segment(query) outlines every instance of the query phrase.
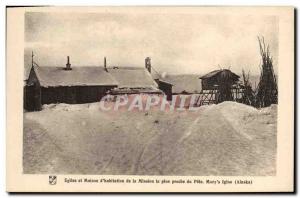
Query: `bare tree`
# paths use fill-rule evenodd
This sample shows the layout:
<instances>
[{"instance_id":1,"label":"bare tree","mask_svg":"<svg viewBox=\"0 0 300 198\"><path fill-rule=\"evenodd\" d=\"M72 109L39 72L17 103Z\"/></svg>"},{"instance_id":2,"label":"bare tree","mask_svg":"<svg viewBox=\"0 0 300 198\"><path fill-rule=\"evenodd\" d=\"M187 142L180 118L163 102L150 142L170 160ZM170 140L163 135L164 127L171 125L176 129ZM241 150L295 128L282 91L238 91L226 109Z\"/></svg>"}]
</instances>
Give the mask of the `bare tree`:
<instances>
[{"instance_id":1,"label":"bare tree","mask_svg":"<svg viewBox=\"0 0 300 198\"><path fill-rule=\"evenodd\" d=\"M273 68L273 60L270 54L269 45L266 45L263 36L262 38L258 37L258 40L260 49L260 53L262 58L261 73L260 80L257 88L256 99L256 106L259 107L266 107L271 105L272 104L277 104L278 100L278 92L276 78Z\"/></svg>"}]
</instances>

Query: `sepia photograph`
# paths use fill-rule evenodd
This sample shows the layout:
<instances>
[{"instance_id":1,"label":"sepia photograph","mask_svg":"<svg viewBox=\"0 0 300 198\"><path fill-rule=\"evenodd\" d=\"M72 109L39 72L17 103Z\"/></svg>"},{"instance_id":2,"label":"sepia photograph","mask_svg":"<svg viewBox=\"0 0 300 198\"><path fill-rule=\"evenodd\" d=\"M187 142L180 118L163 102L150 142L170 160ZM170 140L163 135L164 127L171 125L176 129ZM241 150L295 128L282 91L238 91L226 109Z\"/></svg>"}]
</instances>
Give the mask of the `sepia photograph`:
<instances>
[{"instance_id":1,"label":"sepia photograph","mask_svg":"<svg viewBox=\"0 0 300 198\"><path fill-rule=\"evenodd\" d=\"M279 121L280 105L288 105L281 101L281 94L288 96L282 88L279 79L290 78L293 87L293 73L284 73L280 68L285 67L293 72L293 65L283 65L281 37L293 39L293 34L283 34L280 24L283 13L293 14L293 8L266 8L266 15L262 7L257 13L244 7L228 9L222 8L216 9L225 11L215 12L209 8L185 7L103 7L98 10L83 8L79 10L66 7L62 10L49 7L42 9L24 9L22 58L23 65L18 65L22 81L22 91L20 99L22 129L18 132L21 138L21 175L46 175L51 186L58 182L73 183L72 175L115 176L165 176L200 177L206 185L219 181L203 179L202 177L239 177L232 182L241 185L253 185L252 177L268 178L281 176L279 168L281 147L279 135ZM138 183L153 183L145 179ZM88 181L83 181L100 183L106 180ZM294 131L285 131L290 137ZM73 179L77 184L81 180ZM227 180L221 180L225 185ZM199 182L193 179L194 184Z\"/></svg>"},{"instance_id":2,"label":"sepia photograph","mask_svg":"<svg viewBox=\"0 0 300 198\"><path fill-rule=\"evenodd\" d=\"M38 173L158 175L276 175L277 89L278 18L274 16L261 17L251 16L243 17L184 14L138 14L48 13L26 12L25 16L24 99L24 150L23 163L24 173Z\"/></svg>"}]
</instances>

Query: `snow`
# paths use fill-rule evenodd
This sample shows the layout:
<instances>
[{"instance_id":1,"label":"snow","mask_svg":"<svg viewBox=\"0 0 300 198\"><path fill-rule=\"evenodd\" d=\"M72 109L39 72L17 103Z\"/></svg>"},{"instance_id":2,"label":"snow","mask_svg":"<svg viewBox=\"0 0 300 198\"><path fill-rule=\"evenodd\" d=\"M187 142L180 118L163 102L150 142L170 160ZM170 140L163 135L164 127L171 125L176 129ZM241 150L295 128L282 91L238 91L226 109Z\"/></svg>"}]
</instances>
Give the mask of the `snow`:
<instances>
[{"instance_id":1,"label":"snow","mask_svg":"<svg viewBox=\"0 0 300 198\"><path fill-rule=\"evenodd\" d=\"M72 70L64 70L64 67L53 67L45 66L41 67L36 65L34 68L40 83L41 83L41 86L45 87L68 86L79 86L86 85L90 86L111 85L118 85L117 81L112 77L112 75L105 71L103 67L98 66L72 67Z\"/></svg>"},{"instance_id":2,"label":"snow","mask_svg":"<svg viewBox=\"0 0 300 198\"><path fill-rule=\"evenodd\" d=\"M156 82L153 79L151 75L145 68L137 67L117 67L113 68L108 68L109 73L115 78L118 83L118 87L121 88L157 88L158 86Z\"/></svg>"},{"instance_id":3,"label":"snow","mask_svg":"<svg viewBox=\"0 0 300 198\"><path fill-rule=\"evenodd\" d=\"M198 111L160 111L158 107L147 111L129 111L125 109L118 111L102 111L98 103L69 105L65 104L58 104L44 105L43 110L39 112L27 112L24 116L24 173L102 174L157 175L276 175L276 148L277 106L273 105L267 108L259 109L233 102L224 102L217 105L202 106Z\"/></svg>"}]
</instances>

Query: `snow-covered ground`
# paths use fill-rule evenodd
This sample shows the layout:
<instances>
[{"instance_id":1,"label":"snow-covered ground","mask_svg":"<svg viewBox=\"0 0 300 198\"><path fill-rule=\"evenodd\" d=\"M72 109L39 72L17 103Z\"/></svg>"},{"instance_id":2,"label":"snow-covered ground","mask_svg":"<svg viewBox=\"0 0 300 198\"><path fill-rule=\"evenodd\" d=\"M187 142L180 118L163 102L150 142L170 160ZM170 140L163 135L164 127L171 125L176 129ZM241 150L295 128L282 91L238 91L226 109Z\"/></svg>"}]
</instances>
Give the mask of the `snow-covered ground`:
<instances>
[{"instance_id":1,"label":"snow-covered ground","mask_svg":"<svg viewBox=\"0 0 300 198\"><path fill-rule=\"evenodd\" d=\"M65 104L51 105L44 106L43 110L39 112L29 112L24 114L24 148L23 165L25 173L102 174L151 175L247 175L276 175L276 161L277 109L276 105L259 110L249 106L233 102L225 102L217 105L203 106L197 111L165 112L155 108L148 111L102 111L99 107L99 103L69 105Z\"/></svg>"}]
</instances>

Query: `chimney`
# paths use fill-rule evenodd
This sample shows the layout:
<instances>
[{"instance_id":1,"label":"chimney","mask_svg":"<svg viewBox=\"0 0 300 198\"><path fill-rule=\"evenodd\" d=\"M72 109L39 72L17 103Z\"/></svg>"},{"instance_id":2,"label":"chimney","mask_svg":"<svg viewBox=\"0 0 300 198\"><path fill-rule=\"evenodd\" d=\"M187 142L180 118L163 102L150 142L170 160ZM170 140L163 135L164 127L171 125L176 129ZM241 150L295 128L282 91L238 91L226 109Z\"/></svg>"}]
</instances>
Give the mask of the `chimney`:
<instances>
[{"instance_id":1,"label":"chimney","mask_svg":"<svg viewBox=\"0 0 300 198\"><path fill-rule=\"evenodd\" d=\"M106 62L106 57L104 57L104 69L107 73L108 72Z\"/></svg>"},{"instance_id":2,"label":"chimney","mask_svg":"<svg viewBox=\"0 0 300 198\"><path fill-rule=\"evenodd\" d=\"M68 55L67 58L67 62L65 70L72 70L70 62L70 59Z\"/></svg>"},{"instance_id":3,"label":"chimney","mask_svg":"<svg viewBox=\"0 0 300 198\"><path fill-rule=\"evenodd\" d=\"M145 66L149 73L151 73L151 61L150 57L146 57L145 62Z\"/></svg>"}]
</instances>

